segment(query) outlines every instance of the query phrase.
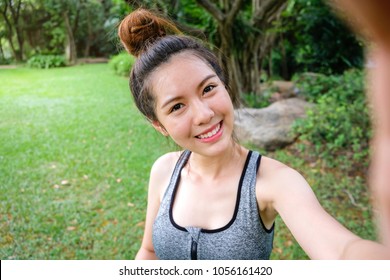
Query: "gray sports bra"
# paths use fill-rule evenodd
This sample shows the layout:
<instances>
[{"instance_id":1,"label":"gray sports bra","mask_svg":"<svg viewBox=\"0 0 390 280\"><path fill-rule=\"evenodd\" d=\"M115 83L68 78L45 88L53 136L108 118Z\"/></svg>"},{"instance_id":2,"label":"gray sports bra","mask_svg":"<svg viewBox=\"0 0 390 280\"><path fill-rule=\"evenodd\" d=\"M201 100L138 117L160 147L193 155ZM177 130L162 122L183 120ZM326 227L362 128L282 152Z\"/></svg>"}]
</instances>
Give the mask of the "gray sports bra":
<instances>
[{"instance_id":1,"label":"gray sports bra","mask_svg":"<svg viewBox=\"0 0 390 280\"><path fill-rule=\"evenodd\" d=\"M180 175L182 168L186 165L191 153L190 151L184 151L178 161L173 172L169 185L165 193L153 226L153 242L155 253L159 259L167 259L171 260L176 259L231 259L235 260L248 259L269 259L272 249L274 230L274 224L269 231L264 225L259 214L256 197L256 176L260 164L261 156L258 152L249 151L238 187L235 210L232 218L228 224L221 228L211 230L194 227L182 227L174 222L172 212L173 204L180 180Z\"/></svg>"}]
</instances>

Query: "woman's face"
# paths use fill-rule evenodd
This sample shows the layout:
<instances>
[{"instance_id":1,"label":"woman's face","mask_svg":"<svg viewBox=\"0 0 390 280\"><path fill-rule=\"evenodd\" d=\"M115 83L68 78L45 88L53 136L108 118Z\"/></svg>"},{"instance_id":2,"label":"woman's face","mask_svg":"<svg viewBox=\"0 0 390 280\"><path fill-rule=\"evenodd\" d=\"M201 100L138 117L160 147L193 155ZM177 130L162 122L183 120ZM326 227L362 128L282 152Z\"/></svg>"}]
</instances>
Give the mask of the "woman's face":
<instances>
[{"instance_id":1,"label":"woman's face","mask_svg":"<svg viewBox=\"0 0 390 280\"><path fill-rule=\"evenodd\" d=\"M184 52L174 56L165 64L161 66L151 75L150 79L152 90L156 100L156 106L155 110L158 121L153 122L154 127L165 135L168 135L181 147L206 156L216 155L224 152L228 146L232 144L232 136L234 121L234 109L229 95L225 86L210 66L207 65L203 60L188 52Z\"/></svg>"}]
</instances>

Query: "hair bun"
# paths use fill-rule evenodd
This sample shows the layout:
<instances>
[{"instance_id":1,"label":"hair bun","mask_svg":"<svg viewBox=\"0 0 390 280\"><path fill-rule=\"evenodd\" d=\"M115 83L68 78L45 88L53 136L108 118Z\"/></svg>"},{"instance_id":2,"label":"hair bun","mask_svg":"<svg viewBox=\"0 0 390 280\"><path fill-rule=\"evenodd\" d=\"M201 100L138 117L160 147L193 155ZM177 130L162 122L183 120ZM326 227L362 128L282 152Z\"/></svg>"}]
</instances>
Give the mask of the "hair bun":
<instances>
[{"instance_id":1,"label":"hair bun","mask_svg":"<svg viewBox=\"0 0 390 280\"><path fill-rule=\"evenodd\" d=\"M159 38L171 34L177 34L181 33L174 24L170 21L145 9L140 8L134 11L125 17L121 22L118 29L118 34L122 43L128 52L137 57L145 51L147 47Z\"/></svg>"}]
</instances>

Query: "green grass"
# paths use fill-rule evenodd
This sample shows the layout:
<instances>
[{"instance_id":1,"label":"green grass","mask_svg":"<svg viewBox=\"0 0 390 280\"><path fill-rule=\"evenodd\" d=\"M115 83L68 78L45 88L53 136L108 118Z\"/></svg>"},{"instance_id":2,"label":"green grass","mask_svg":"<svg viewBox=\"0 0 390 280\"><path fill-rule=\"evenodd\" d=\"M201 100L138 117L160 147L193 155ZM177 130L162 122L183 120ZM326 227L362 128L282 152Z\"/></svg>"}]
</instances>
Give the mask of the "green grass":
<instances>
[{"instance_id":1,"label":"green grass","mask_svg":"<svg viewBox=\"0 0 390 280\"><path fill-rule=\"evenodd\" d=\"M151 128L135 108L130 96L127 79L115 75L106 64L96 64L46 70L40 70L24 68L0 70L0 259L132 259L139 248L142 236L145 216L148 178L151 165L158 156L176 148ZM294 149L286 149L269 155L295 168L305 176L315 191L322 205L334 216L353 231L366 238L375 238L364 180L358 177L349 177L336 170L328 172L321 169L321 162L312 162L294 153ZM272 259L303 259L307 258L279 217L276 226ZM352 204L349 194L355 199Z\"/></svg>"},{"instance_id":2,"label":"green grass","mask_svg":"<svg viewBox=\"0 0 390 280\"><path fill-rule=\"evenodd\" d=\"M150 166L157 157L168 150L170 145L151 128L135 109L131 100L127 79L115 76L105 64L47 70L37 70L22 68L10 70L0 70L0 244L0 259L132 259L139 246L142 234L145 215L147 184Z\"/></svg>"}]
</instances>

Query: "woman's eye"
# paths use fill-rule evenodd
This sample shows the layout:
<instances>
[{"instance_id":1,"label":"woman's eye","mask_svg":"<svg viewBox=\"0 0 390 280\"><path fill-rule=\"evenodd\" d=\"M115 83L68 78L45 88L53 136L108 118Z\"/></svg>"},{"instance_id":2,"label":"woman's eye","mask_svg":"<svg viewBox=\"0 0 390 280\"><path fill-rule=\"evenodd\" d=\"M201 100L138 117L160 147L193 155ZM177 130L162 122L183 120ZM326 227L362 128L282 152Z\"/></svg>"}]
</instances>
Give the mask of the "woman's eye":
<instances>
[{"instance_id":1,"label":"woman's eye","mask_svg":"<svg viewBox=\"0 0 390 280\"><path fill-rule=\"evenodd\" d=\"M216 87L213 85L209 85L204 88L204 93L208 93L209 92Z\"/></svg>"},{"instance_id":2,"label":"woman's eye","mask_svg":"<svg viewBox=\"0 0 390 280\"><path fill-rule=\"evenodd\" d=\"M183 104L179 103L180 104L176 104L172 107L170 112L173 112L178 110L182 108L183 106Z\"/></svg>"}]
</instances>

